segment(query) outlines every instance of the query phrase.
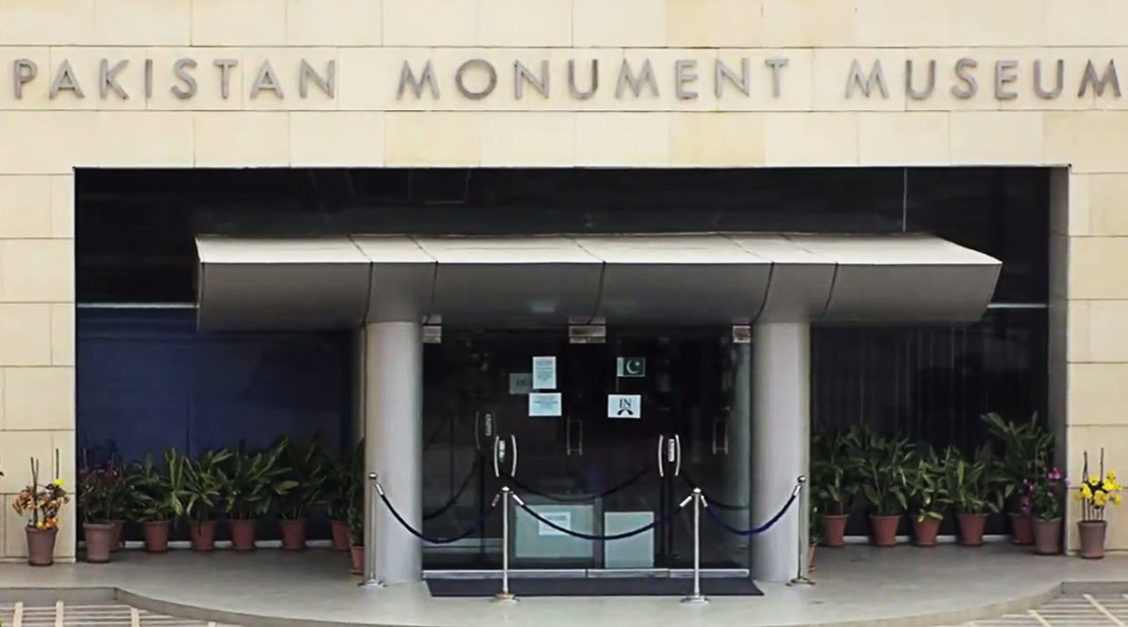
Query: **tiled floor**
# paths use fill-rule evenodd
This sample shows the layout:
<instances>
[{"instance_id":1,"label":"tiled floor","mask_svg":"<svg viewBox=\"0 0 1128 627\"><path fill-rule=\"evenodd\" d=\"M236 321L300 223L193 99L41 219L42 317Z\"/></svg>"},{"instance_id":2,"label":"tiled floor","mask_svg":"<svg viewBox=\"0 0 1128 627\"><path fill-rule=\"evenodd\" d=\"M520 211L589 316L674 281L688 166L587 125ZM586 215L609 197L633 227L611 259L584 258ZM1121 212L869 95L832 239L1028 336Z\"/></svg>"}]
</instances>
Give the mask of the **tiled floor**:
<instances>
[{"instance_id":1,"label":"tiled floor","mask_svg":"<svg viewBox=\"0 0 1128 627\"><path fill-rule=\"evenodd\" d=\"M963 624L963 627L1124 627L1128 622L1128 595L1093 595L1084 594L1063 596L1037 608L1019 613L1010 614L994 619L985 619Z\"/></svg>"},{"instance_id":2,"label":"tiled floor","mask_svg":"<svg viewBox=\"0 0 1128 627\"><path fill-rule=\"evenodd\" d=\"M162 615L120 604L67 604L61 601L51 605L26 605L21 602L0 606L0 625L15 627L197 627L234 627L210 622L205 622Z\"/></svg>"}]
</instances>

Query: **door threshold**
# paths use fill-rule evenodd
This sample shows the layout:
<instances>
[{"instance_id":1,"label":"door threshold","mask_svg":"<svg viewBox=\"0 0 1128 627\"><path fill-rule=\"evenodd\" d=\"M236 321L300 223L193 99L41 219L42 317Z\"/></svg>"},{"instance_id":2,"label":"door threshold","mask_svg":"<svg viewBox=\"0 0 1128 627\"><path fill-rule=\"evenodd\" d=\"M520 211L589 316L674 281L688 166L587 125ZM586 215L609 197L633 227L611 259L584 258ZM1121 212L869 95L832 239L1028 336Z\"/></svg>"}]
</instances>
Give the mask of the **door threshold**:
<instances>
[{"instance_id":1,"label":"door threshold","mask_svg":"<svg viewBox=\"0 0 1128 627\"><path fill-rule=\"evenodd\" d=\"M509 571L509 578L693 578L693 569L685 569L641 568L643 569L515 569ZM451 569L447 570L423 570L423 579L501 579L502 573L501 569ZM743 568L707 568L700 571L702 578L750 578L750 570Z\"/></svg>"}]
</instances>

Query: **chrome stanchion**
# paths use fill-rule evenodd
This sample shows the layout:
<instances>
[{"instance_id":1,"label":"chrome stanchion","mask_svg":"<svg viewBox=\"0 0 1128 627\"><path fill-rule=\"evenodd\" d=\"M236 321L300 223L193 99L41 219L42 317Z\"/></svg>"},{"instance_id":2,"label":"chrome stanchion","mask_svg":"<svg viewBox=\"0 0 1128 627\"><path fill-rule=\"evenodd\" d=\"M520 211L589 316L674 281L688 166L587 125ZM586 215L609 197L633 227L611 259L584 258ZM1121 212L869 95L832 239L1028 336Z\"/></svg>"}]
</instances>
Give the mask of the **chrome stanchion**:
<instances>
[{"instance_id":1,"label":"chrome stanchion","mask_svg":"<svg viewBox=\"0 0 1128 627\"><path fill-rule=\"evenodd\" d=\"M693 594L682 599L682 603L693 604L703 604L709 601L701 592L700 579L700 509L702 505L703 497L700 487L695 487L691 496L694 505L693 514L694 553L693 562Z\"/></svg>"},{"instance_id":2,"label":"chrome stanchion","mask_svg":"<svg viewBox=\"0 0 1128 627\"><path fill-rule=\"evenodd\" d=\"M808 555L809 549L809 518L810 512L809 491L803 489L807 479L803 474L797 477L797 484L794 490L799 494L799 522L798 547L799 555L797 576L790 581L787 585L796 585L800 584L815 585L814 581L810 578Z\"/></svg>"},{"instance_id":3,"label":"chrome stanchion","mask_svg":"<svg viewBox=\"0 0 1128 627\"><path fill-rule=\"evenodd\" d=\"M384 584L376 579L375 548L375 538L376 532L375 525L376 517L375 513L378 506L378 496L384 494L378 480L378 474L372 471L367 475L370 483L370 504L366 511L365 519L370 523L364 534L365 545L364 550L365 557L363 579L359 586L370 588L383 588Z\"/></svg>"},{"instance_id":4,"label":"chrome stanchion","mask_svg":"<svg viewBox=\"0 0 1128 627\"><path fill-rule=\"evenodd\" d=\"M503 513L502 514L502 589L494 598L495 602L513 603L517 601L516 596L511 593L509 586L509 562L508 558L509 540L509 506L511 491L508 486L501 487Z\"/></svg>"}]
</instances>

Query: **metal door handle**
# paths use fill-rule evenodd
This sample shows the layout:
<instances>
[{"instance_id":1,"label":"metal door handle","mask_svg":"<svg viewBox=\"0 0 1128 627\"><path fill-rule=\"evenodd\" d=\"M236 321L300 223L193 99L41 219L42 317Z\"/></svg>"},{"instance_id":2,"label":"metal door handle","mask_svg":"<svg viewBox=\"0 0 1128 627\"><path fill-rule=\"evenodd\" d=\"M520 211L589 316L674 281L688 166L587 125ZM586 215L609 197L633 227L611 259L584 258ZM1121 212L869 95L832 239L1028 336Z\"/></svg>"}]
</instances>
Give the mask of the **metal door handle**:
<instances>
[{"instance_id":1,"label":"metal door handle","mask_svg":"<svg viewBox=\"0 0 1128 627\"><path fill-rule=\"evenodd\" d=\"M493 454L493 467L496 478L500 477L499 457L500 455L500 440L496 435L494 438L492 450Z\"/></svg>"},{"instance_id":2,"label":"metal door handle","mask_svg":"<svg viewBox=\"0 0 1128 627\"><path fill-rule=\"evenodd\" d=\"M682 451L680 439L680 435L675 434L674 439L676 447L676 457L674 475L675 477L679 476L680 472L681 465Z\"/></svg>"},{"instance_id":3,"label":"metal door handle","mask_svg":"<svg viewBox=\"0 0 1128 627\"><path fill-rule=\"evenodd\" d=\"M510 437L512 451L510 476L515 478L517 471L518 451L516 434L511 434Z\"/></svg>"},{"instance_id":4,"label":"metal door handle","mask_svg":"<svg viewBox=\"0 0 1128 627\"><path fill-rule=\"evenodd\" d=\"M658 473L660 477L664 477L663 445L666 438L663 434L658 436L657 452Z\"/></svg>"},{"instance_id":5,"label":"metal door handle","mask_svg":"<svg viewBox=\"0 0 1128 627\"><path fill-rule=\"evenodd\" d=\"M728 438L726 421L719 418L713 421L712 438L712 453L715 455L719 453L724 455L728 455Z\"/></svg>"}]
</instances>

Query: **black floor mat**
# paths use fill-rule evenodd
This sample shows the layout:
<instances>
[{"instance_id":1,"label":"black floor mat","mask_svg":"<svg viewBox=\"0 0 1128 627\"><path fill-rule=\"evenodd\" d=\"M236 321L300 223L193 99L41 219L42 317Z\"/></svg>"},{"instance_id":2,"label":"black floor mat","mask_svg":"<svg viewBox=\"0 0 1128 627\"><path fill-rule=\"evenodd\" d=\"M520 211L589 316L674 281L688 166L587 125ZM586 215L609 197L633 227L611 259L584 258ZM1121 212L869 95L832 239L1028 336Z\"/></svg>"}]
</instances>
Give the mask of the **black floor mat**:
<instances>
[{"instance_id":1,"label":"black floor mat","mask_svg":"<svg viewBox=\"0 0 1128 627\"><path fill-rule=\"evenodd\" d=\"M692 592L692 578L646 577L550 578L528 577L510 578L510 589L517 597L617 596L686 596ZM428 578L426 582L433 597L491 597L500 591L500 579ZM762 596L762 592L750 578L708 577L701 580L702 593L706 596Z\"/></svg>"}]
</instances>

